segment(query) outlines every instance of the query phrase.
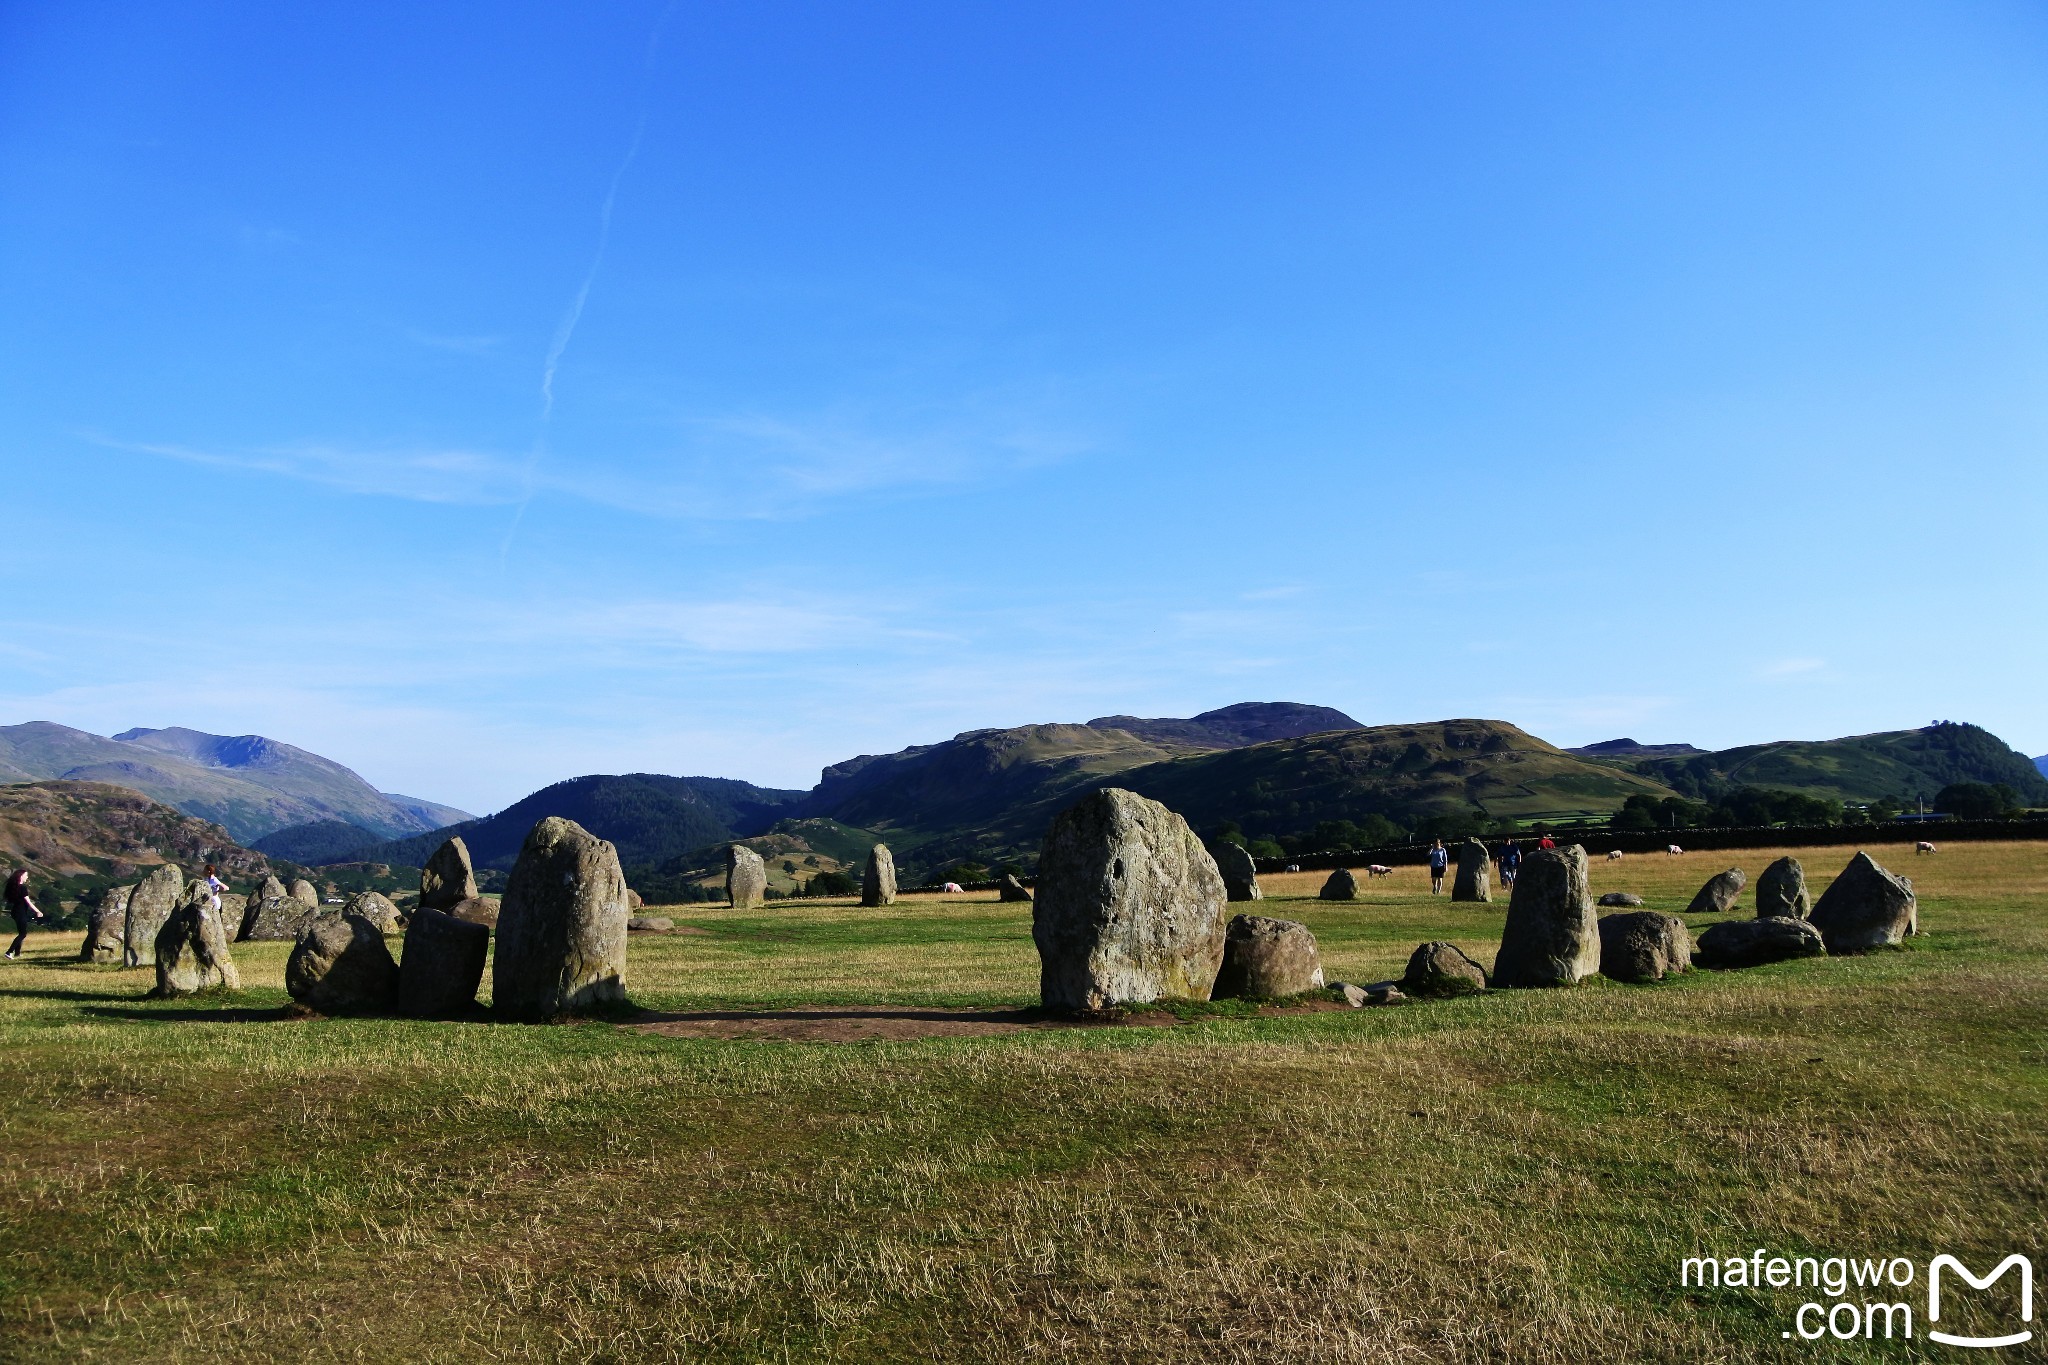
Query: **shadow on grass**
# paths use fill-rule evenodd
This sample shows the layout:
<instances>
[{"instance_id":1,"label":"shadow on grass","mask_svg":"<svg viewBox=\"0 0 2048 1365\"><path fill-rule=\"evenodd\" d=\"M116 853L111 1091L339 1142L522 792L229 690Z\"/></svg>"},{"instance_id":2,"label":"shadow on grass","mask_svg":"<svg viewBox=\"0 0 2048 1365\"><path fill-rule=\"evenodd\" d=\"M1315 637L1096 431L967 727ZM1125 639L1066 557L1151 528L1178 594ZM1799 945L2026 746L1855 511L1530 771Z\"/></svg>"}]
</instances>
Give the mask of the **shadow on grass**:
<instances>
[{"instance_id":1,"label":"shadow on grass","mask_svg":"<svg viewBox=\"0 0 2048 1365\"><path fill-rule=\"evenodd\" d=\"M114 991L79 989L0 989L0 998L64 1000L69 1001L100 1001L133 1000L139 997L132 991Z\"/></svg>"},{"instance_id":2,"label":"shadow on grass","mask_svg":"<svg viewBox=\"0 0 2048 1365\"><path fill-rule=\"evenodd\" d=\"M123 1008L87 1005L80 1010L82 1014L100 1018L142 1021L166 1021L212 1023L271 1023L303 1020L318 1017L296 1004L268 1007L179 1006L161 1005Z\"/></svg>"}]
</instances>

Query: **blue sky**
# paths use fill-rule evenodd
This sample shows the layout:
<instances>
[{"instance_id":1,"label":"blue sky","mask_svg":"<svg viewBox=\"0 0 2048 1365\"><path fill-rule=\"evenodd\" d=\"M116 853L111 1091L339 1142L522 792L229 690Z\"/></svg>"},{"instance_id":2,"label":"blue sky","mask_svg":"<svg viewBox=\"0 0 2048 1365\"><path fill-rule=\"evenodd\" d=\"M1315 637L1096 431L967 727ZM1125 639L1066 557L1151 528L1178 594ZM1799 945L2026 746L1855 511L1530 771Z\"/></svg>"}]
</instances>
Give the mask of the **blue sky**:
<instances>
[{"instance_id":1,"label":"blue sky","mask_svg":"<svg viewBox=\"0 0 2048 1365\"><path fill-rule=\"evenodd\" d=\"M1366 722L1497 716L1567 745L1623 734L1715 746L1972 719L2039 754L2048 415L2048 11L2026 3L1352 4L272 4L17 2L0 14L0 435L8 511L0 624L0 719L263 732L345 760L384 787L487 810L574 773L650 769L808 786L822 763L980 727L1285 698L1340 706Z\"/></svg>"}]
</instances>

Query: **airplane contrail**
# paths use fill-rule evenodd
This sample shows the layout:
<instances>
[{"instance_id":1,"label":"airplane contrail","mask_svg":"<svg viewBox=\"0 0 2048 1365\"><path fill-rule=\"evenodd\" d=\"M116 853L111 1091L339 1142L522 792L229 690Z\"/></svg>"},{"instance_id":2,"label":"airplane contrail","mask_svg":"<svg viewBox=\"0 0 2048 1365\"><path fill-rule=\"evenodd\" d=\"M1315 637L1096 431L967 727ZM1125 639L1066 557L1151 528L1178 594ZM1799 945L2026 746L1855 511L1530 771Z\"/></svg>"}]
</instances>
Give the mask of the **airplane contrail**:
<instances>
[{"instance_id":1,"label":"airplane contrail","mask_svg":"<svg viewBox=\"0 0 2048 1365\"><path fill-rule=\"evenodd\" d=\"M524 494L516 509L501 548L501 567L536 491L538 469L547 451L547 433L555 402L555 381L561 359L574 335L606 255L615 206L623 180L638 156L649 120L652 82L662 33L681 0L670 0L650 30L645 52L635 127L627 148L611 178L600 207L597 240L589 265L553 336L543 362L540 387L541 401L534 446L527 462Z\"/></svg>"}]
</instances>

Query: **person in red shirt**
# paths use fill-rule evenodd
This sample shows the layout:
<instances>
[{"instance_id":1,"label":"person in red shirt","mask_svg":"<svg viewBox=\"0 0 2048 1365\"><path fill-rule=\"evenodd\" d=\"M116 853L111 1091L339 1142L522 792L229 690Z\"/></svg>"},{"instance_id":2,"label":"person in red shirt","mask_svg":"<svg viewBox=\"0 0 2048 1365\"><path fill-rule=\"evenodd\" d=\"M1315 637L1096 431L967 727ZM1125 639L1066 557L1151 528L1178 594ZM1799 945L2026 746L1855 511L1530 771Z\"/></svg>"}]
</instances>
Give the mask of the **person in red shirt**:
<instances>
[{"instance_id":1,"label":"person in red shirt","mask_svg":"<svg viewBox=\"0 0 2048 1365\"><path fill-rule=\"evenodd\" d=\"M1541 838L1538 844L1538 849L1554 849L1556 846L1554 841L1547 832Z\"/></svg>"}]
</instances>

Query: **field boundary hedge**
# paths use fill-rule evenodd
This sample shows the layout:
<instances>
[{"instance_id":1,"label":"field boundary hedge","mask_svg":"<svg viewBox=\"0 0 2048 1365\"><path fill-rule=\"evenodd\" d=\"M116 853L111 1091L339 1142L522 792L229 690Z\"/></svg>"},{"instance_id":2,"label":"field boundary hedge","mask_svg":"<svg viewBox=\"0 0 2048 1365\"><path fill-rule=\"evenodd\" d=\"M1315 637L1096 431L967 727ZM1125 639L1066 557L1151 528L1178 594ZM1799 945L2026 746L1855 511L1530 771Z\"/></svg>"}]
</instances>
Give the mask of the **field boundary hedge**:
<instances>
[{"instance_id":1,"label":"field boundary hedge","mask_svg":"<svg viewBox=\"0 0 2048 1365\"><path fill-rule=\"evenodd\" d=\"M1924 839L1934 843L2015 840L2048 840L2048 820L1955 820L1873 825L1732 827L1642 831L1556 830L1550 835L1562 846L1582 844L1592 856L1618 850L1627 853L1662 853L1671 843L1689 851L1787 846L1836 846L1911 843ZM1330 870L1376 863L1390 866L1423 864L1431 845L1420 843L1254 860L1260 874L1280 872L1292 865L1304 870ZM1519 838L1525 850L1532 849L1540 836L1528 834L1485 837L1488 847L1498 849L1509 836Z\"/></svg>"}]
</instances>

